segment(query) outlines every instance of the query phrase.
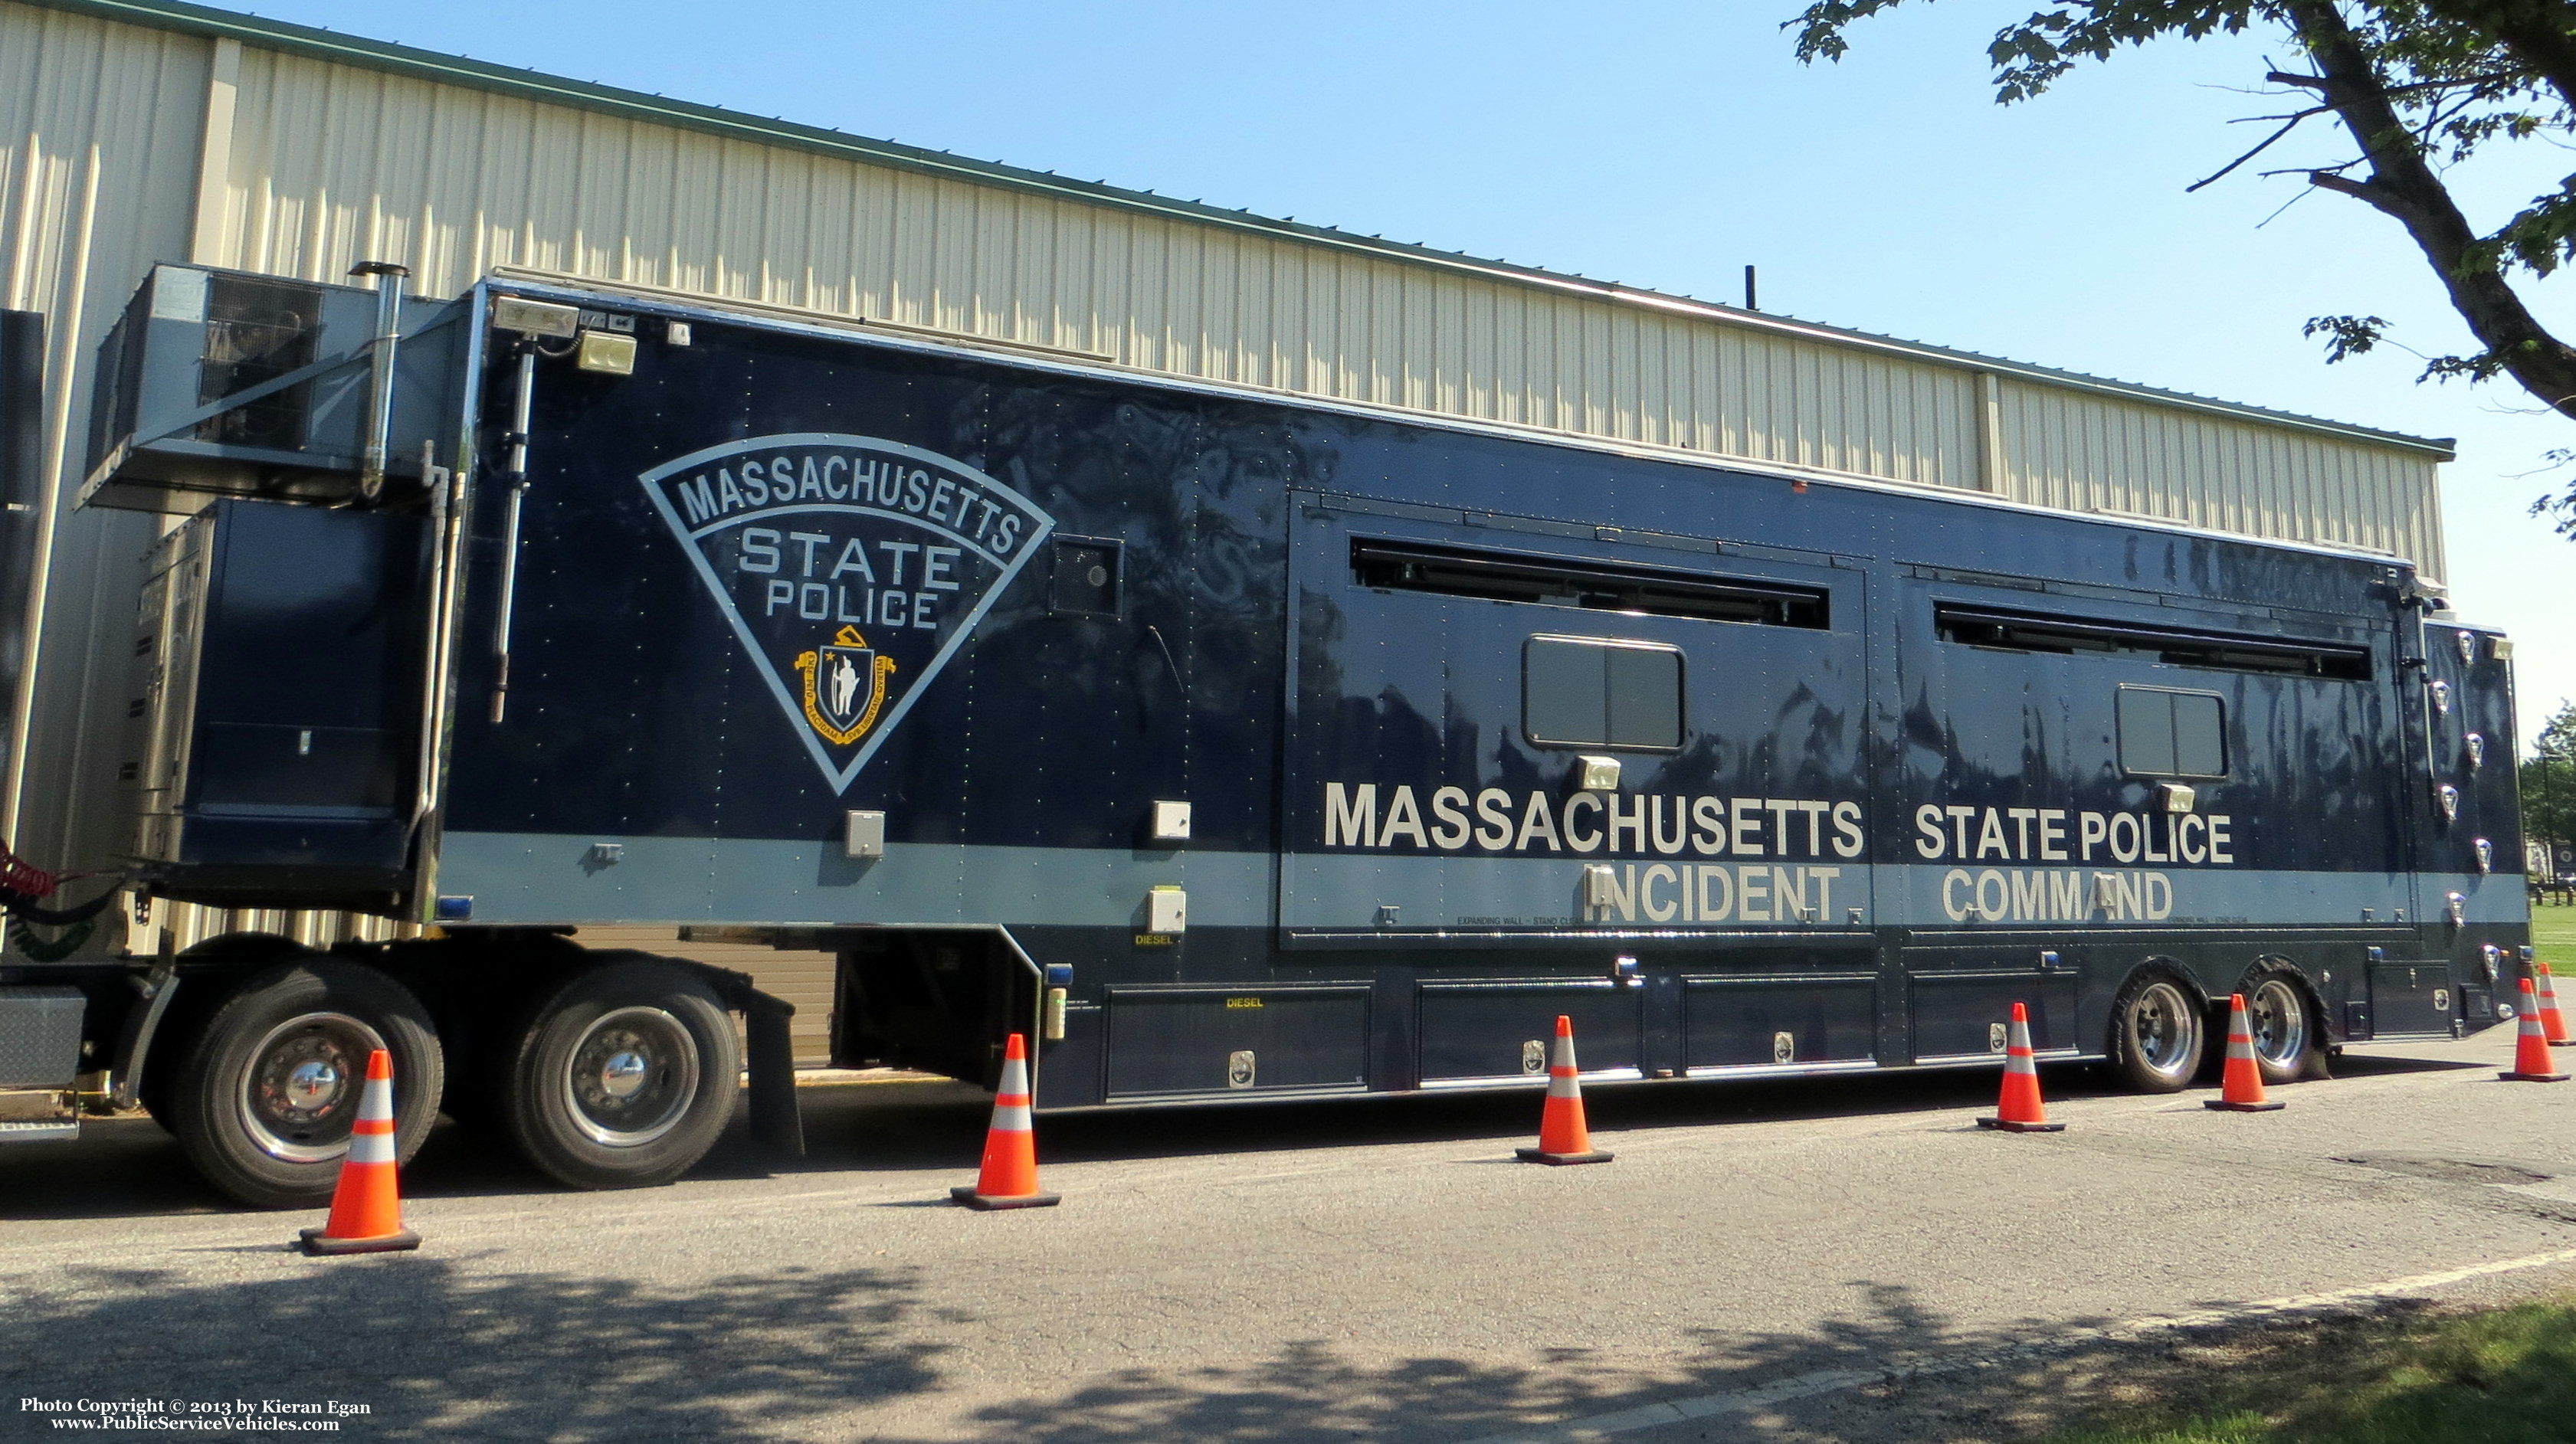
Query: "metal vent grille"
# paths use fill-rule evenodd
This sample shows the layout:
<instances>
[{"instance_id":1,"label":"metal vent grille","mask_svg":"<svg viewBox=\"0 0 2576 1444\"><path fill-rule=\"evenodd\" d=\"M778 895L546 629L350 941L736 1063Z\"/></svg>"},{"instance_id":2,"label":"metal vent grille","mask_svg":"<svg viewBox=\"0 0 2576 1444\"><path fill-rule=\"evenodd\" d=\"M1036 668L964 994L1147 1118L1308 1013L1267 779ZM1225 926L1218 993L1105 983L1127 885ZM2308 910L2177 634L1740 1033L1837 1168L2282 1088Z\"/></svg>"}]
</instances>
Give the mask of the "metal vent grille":
<instances>
[{"instance_id":1,"label":"metal vent grille","mask_svg":"<svg viewBox=\"0 0 2576 1444\"><path fill-rule=\"evenodd\" d=\"M209 276L204 350L201 359L198 401L201 405L231 396L310 364L314 360L322 295L315 286L215 273ZM311 383L306 381L211 417L196 427L197 440L224 444L290 450L301 448L306 439Z\"/></svg>"}]
</instances>

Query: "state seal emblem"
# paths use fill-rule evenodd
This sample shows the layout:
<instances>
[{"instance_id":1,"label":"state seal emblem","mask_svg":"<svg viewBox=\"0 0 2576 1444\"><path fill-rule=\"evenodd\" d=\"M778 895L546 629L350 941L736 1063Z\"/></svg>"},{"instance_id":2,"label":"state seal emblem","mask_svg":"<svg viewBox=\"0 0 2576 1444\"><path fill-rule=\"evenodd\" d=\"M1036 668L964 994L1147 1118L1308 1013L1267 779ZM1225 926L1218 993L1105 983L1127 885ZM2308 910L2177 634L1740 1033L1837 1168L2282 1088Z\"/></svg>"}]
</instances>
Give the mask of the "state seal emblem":
<instances>
[{"instance_id":1,"label":"state seal emblem","mask_svg":"<svg viewBox=\"0 0 2576 1444\"><path fill-rule=\"evenodd\" d=\"M810 725L834 745L846 746L862 738L875 723L884 701L887 677L898 669L894 659L877 654L852 626L840 626L833 643L799 654L794 664L803 677L803 711Z\"/></svg>"}]
</instances>

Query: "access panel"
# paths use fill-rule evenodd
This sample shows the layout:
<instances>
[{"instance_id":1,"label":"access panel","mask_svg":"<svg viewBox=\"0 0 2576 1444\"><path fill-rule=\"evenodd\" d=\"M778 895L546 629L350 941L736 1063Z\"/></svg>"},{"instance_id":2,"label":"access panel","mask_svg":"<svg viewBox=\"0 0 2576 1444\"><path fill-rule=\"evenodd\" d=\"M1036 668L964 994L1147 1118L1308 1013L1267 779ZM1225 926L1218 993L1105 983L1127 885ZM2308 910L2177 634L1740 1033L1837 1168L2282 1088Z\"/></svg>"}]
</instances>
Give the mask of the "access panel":
<instances>
[{"instance_id":1,"label":"access panel","mask_svg":"<svg viewBox=\"0 0 2576 1444\"><path fill-rule=\"evenodd\" d=\"M1425 1085L1546 1076L1557 1016L1569 1016L1574 1027L1579 1065L1584 1073L1637 1069L1640 1065L1646 989L1618 981L1602 979L1571 981L1459 981L1421 984L1418 1002L1419 1069Z\"/></svg>"},{"instance_id":2,"label":"access panel","mask_svg":"<svg viewBox=\"0 0 2576 1444\"><path fill-rule=\"evenodd\" d=\"M2370 963L2368 968L2371 1018L2376 1039L2385 1040L2408 1037L2446 1036L2451 1032L2455 1001L2451 986L2451 967L2442 959Z\"/></svg>"},{"instance_id":3,"label":"access panel","mask_svg":"<svg viewBox=\"0 0 2576 1444\"><path fill-rule=\"evenodd\" d=\"M1686 1066L1693 1071L1764 1066L1796 1066L1873 1061L1875 1055L1876 979L1872 973L1820 977L1695 977L1683 979Z\"/></svg>"},{"instance_id":4,"label":"access panel","mask_svg":"<svg viewBox=\"0 0 2576 1444\"><path fill-rule=\"evenodd\" d=\"M2000 1057L2006 1052L2005 1032L2014 1002L2026 1005L2035 1052L2074 1051L2082 1046L2075 1033L2076 977L2071 973L2007 972L1917 972L1909 979L1915 1062L1955 1061L1976 1057Z\"/></svg>"},{"instance_id":5,"label":"access panel","mask_svg":"<svg viewBox=\"0 0 2576 1444\"><path fill-rule=\"evenodd\" d=\"M1366 1088L1370 993L1366 987L1208 989L1210 988L1112 988L1108 994L1108 1095L1115 1100L1212 1093L1354 1091Z\"/></svg>"}]
</instances>

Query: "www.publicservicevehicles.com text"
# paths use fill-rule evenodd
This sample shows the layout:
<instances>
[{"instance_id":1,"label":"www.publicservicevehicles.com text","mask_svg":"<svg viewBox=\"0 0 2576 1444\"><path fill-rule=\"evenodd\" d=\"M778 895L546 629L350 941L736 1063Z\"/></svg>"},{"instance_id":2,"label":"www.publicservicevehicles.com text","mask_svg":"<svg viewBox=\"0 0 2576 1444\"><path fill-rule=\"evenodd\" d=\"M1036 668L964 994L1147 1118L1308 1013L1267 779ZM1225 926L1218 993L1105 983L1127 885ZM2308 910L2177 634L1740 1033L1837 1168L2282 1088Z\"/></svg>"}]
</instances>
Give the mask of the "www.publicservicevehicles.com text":
<instances>
[{"instance_id":1,"label":"www.publicservicevehicles.com text","mask_svg":"<svg viewBox=\"0 0 2576 1444\"><path fill-rule=\"evenodd\" d=\"M373 1414L370 1405L336 1400L309 1402L274 1399L242 1399L190 1400L141 1397L118 1399L20 1397L17 1412L47 1415L49 1425L58 1430L129 1432L244 1432L249 1433L340 1432L342 1420Z\"/></svg>"}]
</instances>

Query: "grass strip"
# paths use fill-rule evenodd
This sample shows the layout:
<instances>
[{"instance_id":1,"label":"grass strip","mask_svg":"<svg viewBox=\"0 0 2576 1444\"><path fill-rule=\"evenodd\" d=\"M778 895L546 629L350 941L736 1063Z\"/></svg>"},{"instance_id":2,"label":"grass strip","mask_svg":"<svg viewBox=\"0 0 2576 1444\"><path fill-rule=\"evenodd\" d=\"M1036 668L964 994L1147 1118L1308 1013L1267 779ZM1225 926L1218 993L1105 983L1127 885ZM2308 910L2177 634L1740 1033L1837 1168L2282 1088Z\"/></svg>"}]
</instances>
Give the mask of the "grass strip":
<instances>
[{"instance_id":1,"label":"grass strip","mask_svg":"<svg viewBox=\"0 0 2576 1444\"><path fill-rule=\"evenodd\" d=\"M2533 939L2538 957L2549 964L2555 977L2576 971L2576 906L2558 905L2542 905L2531 908Z\"/></svg>"},{"instance_id":2,"label":"grass strip","mask_svg":"<svg viewBox=\"0 0 2576 1444\"><path fill-rule=\"evenodd\" d=\"M2047 1436L2049 1444L2528 1444L2576 1439L2576 1294L2503 1307L2471 1310L2401 1302L2372 1315L2299 1322L2203 1345L2179 1344L2153 1365L2097 1381L2098 1402L2079 1426Z\"/></svg>"}]
</instances>

